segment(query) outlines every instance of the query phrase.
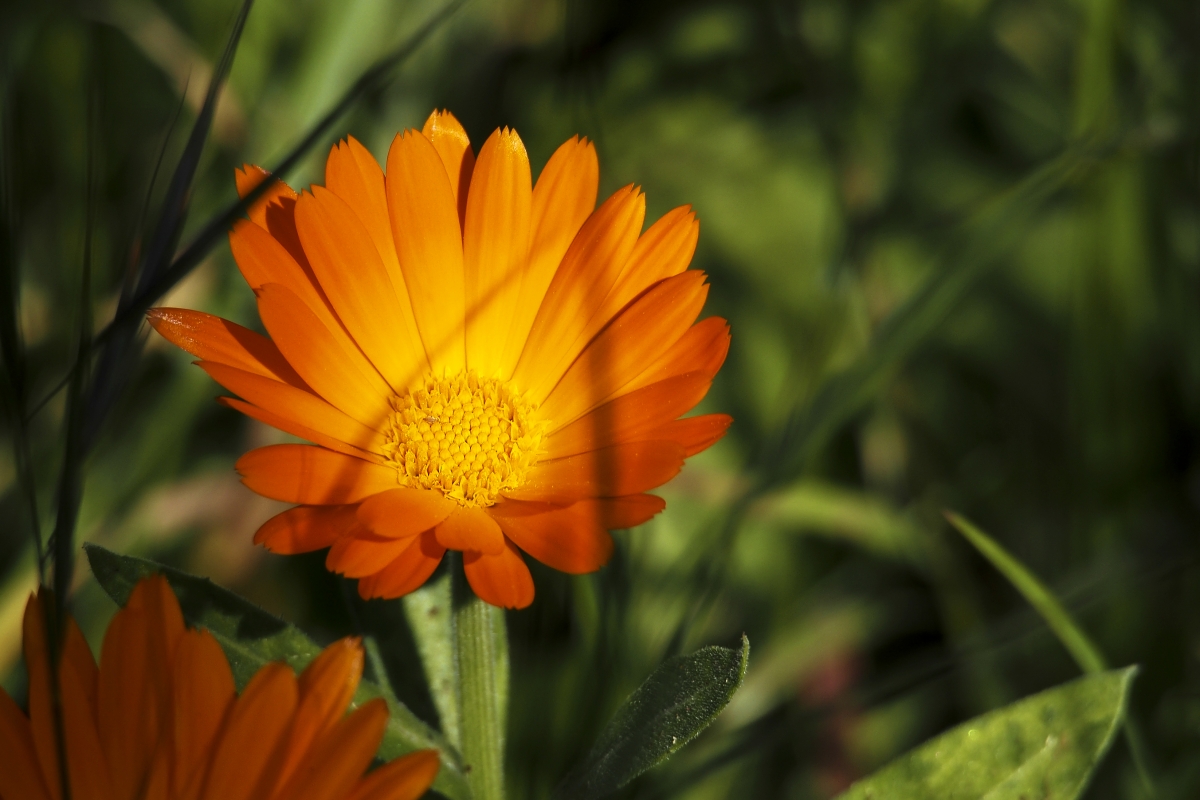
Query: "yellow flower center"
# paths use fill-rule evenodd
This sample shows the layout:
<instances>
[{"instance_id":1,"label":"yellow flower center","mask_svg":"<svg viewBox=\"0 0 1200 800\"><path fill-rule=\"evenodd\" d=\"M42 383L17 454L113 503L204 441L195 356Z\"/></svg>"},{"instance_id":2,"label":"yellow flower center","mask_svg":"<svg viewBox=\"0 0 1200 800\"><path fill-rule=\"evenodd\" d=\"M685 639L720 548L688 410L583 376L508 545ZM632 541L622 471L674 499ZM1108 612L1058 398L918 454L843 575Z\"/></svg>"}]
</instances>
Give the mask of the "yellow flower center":
<instances>
[{"instance_id":1,"label":"yellow flower center","mask_svg":"<svg viewBox=\"0 0 1200 800\"><path fill-rule=\"evenodd\" d=\"M502 492L518 488L537 455L546 424L534 418L535 406L506 383L493 378L481 378L470 370L449 378L426 377L423 385L391 399L392 409L386 427L384 453L398 470L400 485L436 490L465 506L490 506Z\"/></svg>"}]
</instances>

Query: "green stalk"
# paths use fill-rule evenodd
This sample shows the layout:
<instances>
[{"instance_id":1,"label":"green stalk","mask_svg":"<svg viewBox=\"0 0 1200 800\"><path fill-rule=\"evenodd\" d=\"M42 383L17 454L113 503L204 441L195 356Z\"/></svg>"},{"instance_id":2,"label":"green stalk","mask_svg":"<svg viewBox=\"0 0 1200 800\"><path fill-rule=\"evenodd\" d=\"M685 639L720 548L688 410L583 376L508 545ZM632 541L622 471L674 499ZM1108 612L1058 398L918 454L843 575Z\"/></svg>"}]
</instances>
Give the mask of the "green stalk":
<instances>
[{"instance_id":1,"label":"green stalk","mask_svg":"<svg viewBox=\"0 0 1200 800\"><path fill-rule=\"evenodd\" d=\"M508 686L508 653L504 611L484 602L466 590L456 603L455 618L460 706L460 732L463 756L468 772L468 780L474 800L504 800L504 751Z\"/></svg>"}]
</instances>

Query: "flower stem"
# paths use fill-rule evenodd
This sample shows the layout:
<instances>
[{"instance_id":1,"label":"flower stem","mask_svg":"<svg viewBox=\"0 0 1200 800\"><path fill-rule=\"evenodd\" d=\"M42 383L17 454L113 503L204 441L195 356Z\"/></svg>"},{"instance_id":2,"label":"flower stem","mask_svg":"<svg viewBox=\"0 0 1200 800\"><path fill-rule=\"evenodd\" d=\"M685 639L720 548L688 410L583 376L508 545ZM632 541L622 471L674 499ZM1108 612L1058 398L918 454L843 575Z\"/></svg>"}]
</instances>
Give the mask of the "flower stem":
<instances>
[{"instance_id":1,"label":"flower stem","mask_svg":"<svg viewBox=\"0 0 1200 800\"><path fill-rule=\"evenodd\" d=\"M455 609L461 724L462 753L468 769L468 779L474 800L504 800L504 748L508 686L508 653L504 611L485 603L464 587Z\"/></svg>"}]
</instances>

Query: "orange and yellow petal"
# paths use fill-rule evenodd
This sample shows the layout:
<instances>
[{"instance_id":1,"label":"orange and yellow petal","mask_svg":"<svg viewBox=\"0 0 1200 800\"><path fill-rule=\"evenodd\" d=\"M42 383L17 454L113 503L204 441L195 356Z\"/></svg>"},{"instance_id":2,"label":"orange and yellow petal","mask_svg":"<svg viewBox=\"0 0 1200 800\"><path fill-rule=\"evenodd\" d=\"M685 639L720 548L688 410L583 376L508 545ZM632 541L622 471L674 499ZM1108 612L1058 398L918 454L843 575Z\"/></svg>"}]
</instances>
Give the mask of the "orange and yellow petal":
<instances>
[{"instance_id":1,"label":"orange and yellow petal","mask_svg":"<svg viewBox=\"0 0 1200 800\"><path fill-rule=\"evenodd\" d=\"M255 534L254 543L263 546L272 552L283 554L294 554L310 552L331 546L338 538L358 525L356 517L357 505L300 505L274 516L261 526Z\"/></svg>"},{"instance_id":2,"label":"orange and yellow petal","mask_svg":"<svg viewBox=\"0 0 1200 800\"><path fill-rule=\"evenodd\" d=\"M378 536L388 538L410 538L433 528L458 508L457 504L439 492L408 487L400 487L376 494L363 501L358 508L357 519Z\"/></svg>"},{"instance_id":3,"label":"orange and yellow petal","mask_svg":"<svg viewBox=\"0 0 1200 800\"><path fill-rule=\"evenodd\" d=\"M246 486L260 495L286 502L310 505L339 505L357 503L372 495L396 487L396 474L394 469L311 445L281 444L259 448L243 455L235 466Z\"/></svg>"},{"instance_id":4,"label":"orange and yellow petal","mask_svg":"<svg viewBox=\"0 0 1200 800\"><path fill-rule=\"evenodd\" d=\"M422 586L438 567L447 549L439 543L432 530L411 539L408 548L378 572L360 580L358 590L363 599L400 597Z\"/></svg>"},{"instance_id":5,"label":"orange and yellow petal","mask_svg":"<svg viewBox=\"0 0 1200 800\"><path fill-rule=\"evenodd\" d=\"M283 759L276 778L276 791L282 789L299 770L314 744L326 738L344 715L358 687L363 672L364 658L361 641L355 638L343 638L326 647L301 673L298 683L298 700ZM369 755L374 753L377 742L370 746Z\"/></svg>"},{"instance_id":6,"label":"orange and yellow petal","mask_svg":"<svg viewBox=\"0 0 1200 800\"><path fill-rule=\"evenodd\" d=\"M644 220L645 199L642 193L630 186L617 191L590 216L571 243L547 290L512 379L535 403L545 399L583 345L579 338L590 325L635 245Z\"/></svg>"},{"instance_id":7,"label":"orange and yellow petal","mask_svg":"<svg viewBox=\"0 0 1200 800\"><path fill-rule=\"evenodd\" d=\"M582 574L595 571L608 562L613 550L613 542L595 501L580 501L566 507L541 510L536 504L502 503L489 509L490 515L496 520L506 536L523 551L550 567L569 574Z\"/></svg>"},{"instance_id":8,"label":"orange and yellow petal","mask_svg":"<svg viewBox=\"0 0 1200 800\"><path fill-rule=\"evenodd\" d=\"M263 323L282 352L314 391L333 405L368 427L379 427L386 417L388 398L391 394L389 387L355 343L341 327L328 327L288 288L279 284L268 284L258 289L258 307Z\"/></svg>"},{"instance_id":9,"label":"orange and yellow petal","mask_svg":"<svg viewBox=\"0 0 1200 800\"><path fill-rule=\"evenodd\" d=\"M528 258L522 277L520 296L515 306L499 374L502 379L510 378L529 337L530 331L548 288L564 256L581 227L595 208L599 177L599 167L594 146L585 139L574 137L559 147L544 167L533 189L531 209L531 240Z\"/></svg>"},{"instance_id":10,"label":"orange and yellow petal","mask_svg":"<svg viewBox=\"0 0 1200 800\"><path fill-rule=\"evenodd\" d=\"M218 363L300 388L308 388L270 339L230 321L201 312L175 308L156 308L147 313L148 322L162 336L180 348L203 360Z\"/></svg>"},{"instance_id":11,"label":"orange and yellow petal","mask_svg":"<svg viewBox=\"0 0 1200 800\"><path fill-rule=\"evenodd\" d=\"M291 668L284 663L271 663L259 670L251 679L233 706L216 747L202 797L206 800L256 800L266 795L274 783L274 771L282 759L281 745L285 740L298 700L297 679Z\"/></svg>"},{"instance_id":12,"label":"orange and yellow petal","mask_svg":"<svg viewBox=\"0 0 1200 800\"><path fill-rule=\"evenodd\" d=\"M315 275L338 316L358 346L394 391L401 390L423 375L427 368L424 352L417 342L411 340L392 281L371 235L350 206L332 191L318 186L300 196L296 210L297 228Z\"/></svg>"},{"instance_id":13,"label":"orange and yellow petal","mask_svg":"<svg viewBox=\"0 0 1200 800\"><path fill-rule=\"evenodd\" d=\"M486 602L499 607L518 609L528 607L534 599L534 586L531 574L515 545L505 538L503 551L494 555L469 551L464 553L463 560L464 571L468 582L475 594Z\"/></svg>"},{"instance_id":14,"label":"orange and yellow petal","mask_svg":"<svg viewBox=\"0 0 1200 800\"><path fill-rule=\"evenodd\" d=\"M346 800L416 800L425 794L437 776L440 765L438 754L433 750L421 750L394 760L376 769L361 779Z\"/></svg>"},{"instance_id":15,"label":"orange and yellow petal","mask_svg":"<svg viewBox=\"0 0 1200 800\"><path fill-rule=\"evenodd\" d=\"M206 631L191 630L184 633L175 655L173 741L174 768L172 772L173 797L194 797L199 791L209 770L212 747L236 698L236 691L232 674L224 653L212 635Z\"/></svg>"},{"instance_id":16,"label":"orange and yellow petal","mask_svg":"<svg viewBox=\"0 0 1200 800\"><path fill-rule=\"evenodd\" d=\"M703 306L707 293L703 272L689 271L658 283L633 302L590 342L570 366L546 399L540 411L548 418L558 421L572 421L602 404L630 390L632 381L686 333Z\"/></svg>"},{"instance_id":17,"label":"orange and yellow petal","mask_svg":"<svg viewBox=\"0 0 1200 800\"><path fill-rule=\"evenodd\" d=\"M488 555L499 555L505 547L503 534L499 526L493 518L481 508L473 507L462 507L454 511L436 527L434 532L438 542L448 549L463 551L478 551Z\"/></svg>"},{"instance_id":18,"label":"orange and yellow petal","mask_svg":"<svg viewBox=\"0 0 1200 800\"><path fill-rule=\"evenodd\" d=\"M467 200L474 170L475 158L467 133L458 120L450 112L434 110L428 117L422 129L422 134L432 143L442 162L450 184L461 224L465 221Z\"/></svg>"},{"instance_id":19,"label":"orange and yellow petal","mask_svg":"<svg viewBox=\"0 0 1200 800\"><path fill-rule=\"evenodd\" d=\"M685 450L680 444L666 439L622 443L569 457L538 463L529 470L525 482L519 489L506 493L506 497L517 500L571 503L581 499L638 494L660 486L675 476L683 465Z\"/></svg>"},{"instance_id":20,"label":"orange and yellow petal","mask_svg":"<svg viewBox=\"0 0 1200 800\"><path fill-rule=\"evenodd\" d=\"M387 158L386 189L392 229L398 257L428 361L435 373L456 374L465 368L463 258L461 228L450 178L434 145L420 132L408 131L395 137Z\"/></svg>"},{"instance_id":21,"label":"orange and yellow petal","mask_svg":"<svg viewBox=\"0 0 1200 800\"><path fill-rule=\"evenodd\" d=\"M411 544L410 539L401 539L380 537L373 534L363 526L359 526L337 539L328 552L325 563L326 569L350 578L362 578L379 572L403 553Z\"/></svg>"}]
</instances>

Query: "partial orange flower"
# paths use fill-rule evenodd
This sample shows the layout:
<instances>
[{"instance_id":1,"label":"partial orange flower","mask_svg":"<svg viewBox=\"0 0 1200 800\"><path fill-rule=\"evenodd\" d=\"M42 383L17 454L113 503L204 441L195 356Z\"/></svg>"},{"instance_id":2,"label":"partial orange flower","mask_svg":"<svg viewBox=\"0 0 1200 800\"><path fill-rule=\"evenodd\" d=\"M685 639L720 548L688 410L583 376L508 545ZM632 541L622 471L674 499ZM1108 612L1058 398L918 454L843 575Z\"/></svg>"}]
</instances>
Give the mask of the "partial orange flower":
<instances>
[{"instance_id":1,"label":"partial orange flower","mask_svg":"<svg viewBox=\"0 0 1200 800\"><path fill-rule=\"evenodd\" d=\"M139 583L106 632L98 667L75 621L69 619L58 673L71 800L415 800L429 788L440 766L435 750L418 751L364 774L380 744L389 711L379 699L345 714L361 677L364 656L359 641L346 638L327 647L298 678L287 664L275 663L262 667L238 696L225 654L208 631L186 629L177 600L163 577L154 576ZM50 672L42 598L32 596L24 617L24 650L29 683L29 715L25 713L0 689L0 800L57 800L61 797L59 757L51 697Z\"/></svg>"},{"instance_id":2,"label":"partial orange flower","mask_svg":"<svg viewBox=\"0 0 1200 800\"><path fill-rule=\"evenodd\" d=\"M672 210L643 232L645 195L629 185L595 208L599 171L594 146L576 136L556 150L534 185L525 148L514 130L496 130L475 157L461 124L447 112L433 112L422 131L404 131L391 143L386 173L353 137L333 147L326 165L326 184L298 194L280 183L230 233L234 259L257 296L259 313L270 339L217 317L180 309L155 309L149 321L163 336L201 359L200 366L241 399L221 398L231 407L316 445L282 444L249 451L236 465L246 485L264 496L301 505L270 520L254 539L276 553L299 553L328 547L327 568L357 579L363 598L401 596L423 585L448 549L462 551L466 577L478 596L497 606L526 607L535 594L521 551L564 573L587 573L605 564L614 547L608 530L641 524L664 508L663 500L647 493L677 475L685 459L717 442L732 420L721 414L680 418L704 397L728 350L728 325L718 317L694 324L708 295L703 273L689 269L699 225L688 206ZM265 172L247 165L237 177L243 195L265 178Z\"/></svg>"}]
</instances>

